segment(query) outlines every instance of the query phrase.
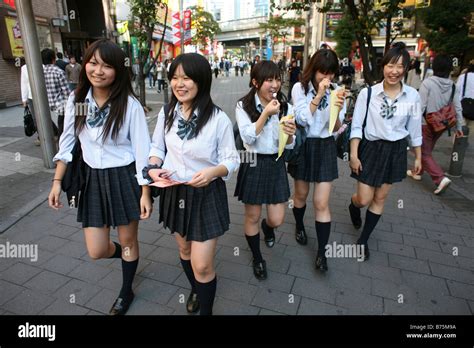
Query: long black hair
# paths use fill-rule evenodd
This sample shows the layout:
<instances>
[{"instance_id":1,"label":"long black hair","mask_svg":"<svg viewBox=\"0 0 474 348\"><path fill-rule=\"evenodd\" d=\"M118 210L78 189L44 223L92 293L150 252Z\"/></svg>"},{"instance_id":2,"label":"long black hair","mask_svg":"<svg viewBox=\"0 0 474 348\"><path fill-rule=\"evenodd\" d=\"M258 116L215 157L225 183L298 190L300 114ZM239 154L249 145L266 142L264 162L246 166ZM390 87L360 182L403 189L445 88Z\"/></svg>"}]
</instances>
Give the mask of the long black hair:
<instances>
[{"instance_id":1,"label":"long black hair","mask_svg":"<svg viewBox=\"0 0 474 348\"><path fill-rule=\"evenodd\" d=\"M86 74L86 65L95 55L97 51L101 59L115 70L115 79L109 87L110 91L109 97L102 107L102 109L106 108L109 103L111 105L109 114L105 121L102 136L104 141L110 133L113 140L116 140L120 129L124 122L126 113L129 95L136 97L133 91L130 78L130 70L126 55L118 45L111 41L106 39L101 39L91 44L87 49L84 56L83 65L79 77L79 83L75 93L75 103L84 103L89 90L92 86ZM76 134L80 134L86 123L86 115L76 115L75 120L75 130Z\"/></svg>"},{"instance_id":2,"label":"long black hair","mask_svg":"<svg viewBox=\"0 0 474 348\"><path fill-rule=\"evenodd\" d=\"M252 122L256 122L261 114L257 109L257 106L255 102L255 95L267 79L281 79L281 70L279 69L277 64L272 61L264 60L254 65L251 71L249 86L251 89L246 95L239 100L242 104L243 109L249 116ZM277 99L280 104L280 112L279 117L281 118L288 110L287 100L285 96L281 91L281 86L280 89L277 93ZM251 82L255 79L257 87Z\"/></svg>"},{"instance_id":3,"label":"long black hair","mask_svg":"<svg viewBox=\"0 0 474 348\"><path fill-rule=\"evenodd\" d=\"M305 94L308 94L309 90L309 82L312 83L314 88L317 89L316 81L314 81L315 77L317 71L324 74L333 74L337 75L339 72L339 61L337 55L334 51L330 49L322 48L315 52L309 61L303 72L301 83L305 91Z\"/></svg>"},{"instance_id":4,"label":"long black hair","mask_svg":"<svg viewBox=\"0 0 474 348\"><path fill-rule=\"evenodd\" d=\"M202 128L203 128L213 115L221 109L213 103L210 93L212 80L212 72L208 61L202 55L195 53L179 54L173 61L170 67L168 78L170 83L178 66L181 65L186 75L194 81L197 85L198 90L197 94L193 100L191 106L191 116L195 110L198 110L198 116L195 133L197 136ZM174 111L178 100L173 93L169 105L169 112L166 116L166 125L169 131L173 124L175 117Z\"/></svg>"}]
</instances>

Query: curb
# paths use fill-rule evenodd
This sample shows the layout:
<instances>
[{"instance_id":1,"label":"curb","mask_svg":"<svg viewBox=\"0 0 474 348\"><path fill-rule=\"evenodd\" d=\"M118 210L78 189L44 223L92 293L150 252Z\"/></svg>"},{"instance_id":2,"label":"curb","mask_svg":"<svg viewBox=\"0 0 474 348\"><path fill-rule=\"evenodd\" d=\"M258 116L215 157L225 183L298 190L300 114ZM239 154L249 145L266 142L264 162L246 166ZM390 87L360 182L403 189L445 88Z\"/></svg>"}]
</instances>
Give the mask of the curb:
<instances>
[{"instance_id":1,"label":"curb","mask_svg":"<svg viewBox=\"0 0 474 348\"><path fill-rule=\"evenodd\" d=\"M44 192L21 208L13 215L12 215L0 224L0 235L6 231L27 215L33 210L46 201L48 197L48 193Z\"/></svg>"}]
</instances>

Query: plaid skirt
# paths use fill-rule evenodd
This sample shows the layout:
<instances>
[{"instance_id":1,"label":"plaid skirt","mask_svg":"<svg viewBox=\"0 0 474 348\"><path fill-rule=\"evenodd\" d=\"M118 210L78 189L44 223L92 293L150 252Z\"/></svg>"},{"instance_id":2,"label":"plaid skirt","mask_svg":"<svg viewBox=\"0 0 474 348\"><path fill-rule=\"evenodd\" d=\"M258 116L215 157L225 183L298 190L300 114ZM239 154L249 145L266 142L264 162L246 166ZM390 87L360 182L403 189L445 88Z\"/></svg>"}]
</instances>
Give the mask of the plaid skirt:
<instances>
[{"instance_id":1,"label":"plaid skirt","mask_svg":"<svg viewBox=\"0 0 474 348\"><path fill-rule=\"evenodd\" d=\"M402 181L406 177L407 165L407 149L408 143L406 139L402 139L394 142L382 140L373 141L369 141L364 138L361 142L358 149L359 158L361 162L363 170L357 176L354 172L350 173L353 178L372 187L379 187L385 184L391 184Z\"/></svg>"},{"instance_id":2,"label":"plaid skirt","mask_svg":"<svg viewBox=\"0 0 474 348\"><path fill-rule=\"evenodd\" d=\"M337 153L335 138L331 136L327 138L307 138L302 151L303 160L297 165L288 165L288 171L295 180L302 180L306 182L331 182L338 178Z\"/></svg>"},{"instance_id":3,"label":"plaid skirt","mask_svg":"<svg viewBox=\"0 0 474 348\"><path fill-rule=\"evenodd\" d=\"M252 204L256 205L267 204L275 204L287 202L290 196L290 192L288 178L284 159L281 156L276 162L277 154L270 155L258 154L256 164L253 168L251 163L241 163L239 170L234 196L238 197L238 200L246 204Z\"/></svg>"},{"instance_id":4,"label":"plaid skirt","mask_svg":"<svg viewBox=\"0 0 474 348\"><path fill-rule=\"evenodd\" d=\"M177 232L188 241L204 241L216 238L222 235L229 229L230 219L226 187L226 185L222 178L217 178L205 187L195 188L188 185L178 185L169 187L162 189L160 197L159 214L159 223L163 222L164 227L169 229L172 233Z\"/></svg>"},{"instance_id":5,"label":"plaid skirt","mask_svg":"<svg viewBox=\"0 0 474 348\"><path fill-rule=\"evenodd\" d=\"M114 227L122 225L127 225L132 221L140 219L140 205L141 189L135 176L136 172L135 166L135 162L126 166L103 169L94 169L85 164L85 187L80 196L78 210L77 221L82 223L82 228L91 227Z\"/></svg>"}]
</instances>

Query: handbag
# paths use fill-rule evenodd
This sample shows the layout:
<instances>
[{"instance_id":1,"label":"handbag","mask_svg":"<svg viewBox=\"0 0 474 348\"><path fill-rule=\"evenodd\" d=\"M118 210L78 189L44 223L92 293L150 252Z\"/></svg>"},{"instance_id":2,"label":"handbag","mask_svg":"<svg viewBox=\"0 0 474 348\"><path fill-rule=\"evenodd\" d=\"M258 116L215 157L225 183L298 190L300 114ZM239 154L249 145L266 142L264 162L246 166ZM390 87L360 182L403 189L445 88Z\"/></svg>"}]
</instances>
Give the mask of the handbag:
<instances>
[{"instance_id":1,"label":"handbag","mask_svg":"<svg viewBox=\"0 0 474 348\"><path fill-rule=\"evenodd\" d=\"M37 130L34 123L33 117L30 110L28 106L26 106L24 110L24 131L26 136L31 137Z\"/></svg>"},{"instance_id":2,"label":"handbag","mask_svg":"<svg viewBox=\"0 0 474 348\"><path fill-rule=\"evenodd\" d=\"M82 153L81 145L79 140L77 137L75 144L71 152L72 156L72 160L67 164L66 171L61 183L61 188L67 194L68 203L70 207L78 207L79 199L80 192L82 192L84 188L85 184L85 164L83 160Z\"/></svg>"},{"instance_id":3,"label":"handbag","mask_svg":"<svg viewBox=\"0 0 474 348\"><path fill-rule=\"evenodd\" d=\"M461 102L462 107L463 117L470 120L474 120L474 99L472 98L465 98L466 87L468 75L470 73L466 72L464 80L463 88L463 92Z\"/></svg>"},{"instance_id":4,"label":"handbag","mask_svg":"<svg viewBox=\"0 0 474 348\"><path fill-rule=\"evenodd\" d=\"M452 91L448 104L437 111L425 114L426 123L431 127L434 132L441 132L447 129L449 129L456 125L456 111L454 107L453 101L455 90L455 86L453 82Z\"/></svg>"},{"instance_id":5,"label":"handbag","mask_svg":"<svg viewBox=\"0 0 474 348\"><path fill-rule=\"evenodd\" d=\"M337 156L341 159L345 161L349 161L350 151L350 139L352 120L343 122L347 125L343 132L340 134L336 140L336 144ZM372 90L369 85L367 93L367 99L366 112L364 118L362 129L362 138L364 138L364 130L366 126L367 119Z\"/></svg>"}]
</instances>

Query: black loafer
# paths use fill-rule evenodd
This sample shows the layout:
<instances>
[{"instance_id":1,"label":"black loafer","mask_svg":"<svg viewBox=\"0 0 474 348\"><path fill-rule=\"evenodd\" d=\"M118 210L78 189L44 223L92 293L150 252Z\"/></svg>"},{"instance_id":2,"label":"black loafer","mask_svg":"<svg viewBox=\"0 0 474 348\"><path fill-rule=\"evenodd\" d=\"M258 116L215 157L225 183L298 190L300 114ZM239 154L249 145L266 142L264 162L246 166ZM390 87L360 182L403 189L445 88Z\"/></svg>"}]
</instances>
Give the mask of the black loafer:
<instances>
[{"instance_id":1,"label":"black loafer","mask_svg":"<svg viewBox=\"0 0 474 348\"><path fill-rule=\"evenodd\" d=\"M327 257L324 255L320 255L319 251L316 258L315 266L316 270L321 271L319 272L324 272L328 271L327 261Z\"/></svg>"},{"instance_id":2,"label":"black loafer","mask_svg":"<svg viewBox=\"0 0 474 348\"><path fill-rule=\"evenodd\" d=\"M256 263L254 260L253 265L253 270L255 277L259 280L265 280L267 277L266 263L265 260L261 260L263 261L261 262Z\"/></svg>"},{"instance_id":3,"label":"black loafer","mask_svg":"<svg viewBox=\"0 0 474 348\"><path fill-rule=\"evenodd\" d=\"M269 233L266 228L266 222L264 218L261 223L262 232L264 233L264 241L267 247L271 248L274 246L275 242L275 236L274 231L272 231Z\"/></svg>"},{"instance_id":4,"label":"black loafer","mask_svg":"<svg viewBox=\"0 0 474 348\"><path fill-rule=\"evenodd\" d=\"M295 237L297 242L298 243L302 245L307 245L308 242L306 233L304 229L304 228L300 230L299 231L296 227L295 233Z\"/></svg>"},{"instance_id":5,"label":"black loafer","mask_svg":"<svg viewBox=\"0 0 474 348\"><path fill-rule=\"evenodd\" d=\"M361 209L353 205L352 200L349 206L349 209L351 221L353 225L356 229L359 229L362 225L361 213Z\"/></svg>"},{"instance_id":6,"label":"black loafer","mask_svg":"<svg viewBox=\"0 0 474 348\"><path fill-rule=\"evenodd\" d=\"M133 301L134 297L134 293L132 291L129 296L125 297L118 297L115 301L111 309L110 310L109 315L124 315L128 311L129 307Z\"/></svg>"},{"instance_id":7,"label":"black loafer","mask_svg":"<svg viewBox=\"0 0 474 348\"><path fill-rule=\"evenodd\" d=\"M189 296L186 304L186 308L188 313L194 313L198 312L200 308L200 304L196 293L191 292Z\"/></svg>"}]
</instances>

